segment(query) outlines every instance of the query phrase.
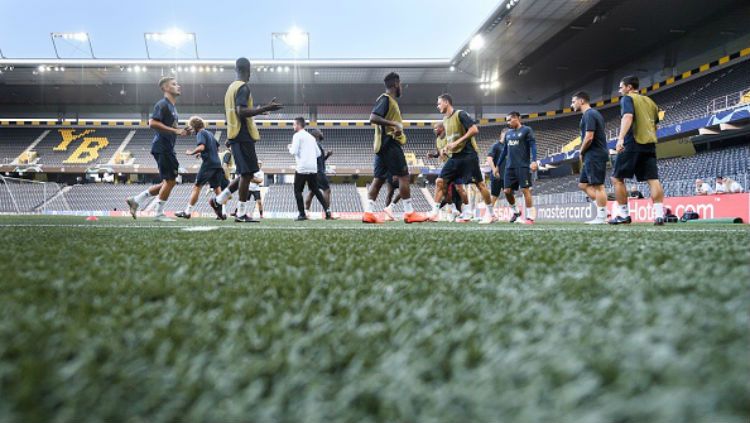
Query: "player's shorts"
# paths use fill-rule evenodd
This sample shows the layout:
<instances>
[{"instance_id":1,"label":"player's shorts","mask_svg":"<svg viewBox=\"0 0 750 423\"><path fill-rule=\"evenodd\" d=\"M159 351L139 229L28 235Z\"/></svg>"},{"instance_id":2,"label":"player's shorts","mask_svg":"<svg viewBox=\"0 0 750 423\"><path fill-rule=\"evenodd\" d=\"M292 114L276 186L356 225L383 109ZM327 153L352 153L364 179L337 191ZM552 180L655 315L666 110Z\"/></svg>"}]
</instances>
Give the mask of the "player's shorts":
<instances>
[{"instance_id":1,"label":"player's shorts","mask_svg":"<svg viewBox=\"0 0 750 423\"><path fill-rule=\"evenodd\" d=\"M491 195L495 197L499 197L502 192L503 188L503 179L499 177L490 176L490 187Z\"/></svg>"},{"instance_id":2,"label":"player's shorts","mask_svg":"<svg viewBox=\"0 0 750 423\"><path fill-rule=\"evenodd\" d=\"M504 175L504 188L509 188L513 190L517 190L521 188L527 188L532 187L531 172L529 167L525 167L515 168L511 167L506 169Z\"/></svg>"},{"instance_id":3,"label":"player's shorts","mask_svg":"<svg viewBox=\"0 0 750 423\"><path fill-rule=\"evenodd\" d=\"M213 189L221 187L222 181L224 178L224 174L223 169L219 168L207 168L201 167L197 175L195 185L202 186L208 184Z\"/></svg>"},{"instance_id":4,"label":"player's shorts","mask_svg":"<svg viewBox=\"0 0 750 423\"><path fill-rule=\"evenodd\" d=\"M620 179L632 179L634 175L639 182L650 180L658 179L658 172L657 159L655 151L638 151L635 149L629 149L627 148L616 156L613 173L613 177Z\"/></svg>"},{"instance_id":5,"label":"player's shorts","mask_svg":"<svg viewBox=\"0 0 750 423\"><path fill-rule=\"evenodd\" d=\"M401 145L396 141L384 135L383 143L379 152L375 154L374 167L374 174L375 178L386 179L388 173L399 177L409 175L408 166Z\"/></svg>"},{"instance_id":6,"label":"player's shorts","mask_svg":"<svg viewBox=\"0 0 750 423\"><path fill-rule=\"evenodd\" d=\"M179 172L179 163L173 150L168 152L152 153L152 154L156 161L161 180L175 180Z\"/></svg>"},{"instance_id":7,"label":"player's shorts","mask_svg":"<svg viewBox=\"0 0 750 423\"><path fill-rule=\"evenodd\" d=\"M256 201L261 201L261 191L259 190L255 191L251 190L249 192L249 196L253 198L255 202Z\"/></svg>"},{"instance_id":8,"label":"player's shorts","mask_svg":"<svg viewBox=\"0 0 750 423\"><path fill-rule=\"evenodd\" d=\"M452 156L445 162L441 171L440 176L446 183L450 182L466 184L482 182L484 178L479 163L477 154L468 154L466 155Z\"/></svg>"},{"instance_id":9,"label":"player's shorts","mask_svg":"<svg viewBox=\"0 0 750 423\"><path fill-rule=\"evenodd\" d=\"M236 173L241 175L252 174L256 173L259 169L255 146L255 142L249 139L244 141L232 140L230 142L230 147L235 161Z\"/></svg>"},{"instance_id":10,"label":"player's shorts","mask_svg":"<svg viewBox=\"0 0 750 423\"><path fill-rule=\"evenodd\" d=\"M606 166L608 158L607 156L598 156L584 155L583 166L580 175L579 182L584 184L595 185L600 185L604 184L606 177Z\"/></svg>"},{"instance_id":11,"label":"player's shorts","mask_svg":"<svg viewBox=\"0 0 750 423\"><path fill-rule=\"evenodd\" d=\"M328 178L326 174L324 173L318 173L317 175L318 187L321 191L325 191L330 189L330 186Z\"/></svg>"}]
</instances>

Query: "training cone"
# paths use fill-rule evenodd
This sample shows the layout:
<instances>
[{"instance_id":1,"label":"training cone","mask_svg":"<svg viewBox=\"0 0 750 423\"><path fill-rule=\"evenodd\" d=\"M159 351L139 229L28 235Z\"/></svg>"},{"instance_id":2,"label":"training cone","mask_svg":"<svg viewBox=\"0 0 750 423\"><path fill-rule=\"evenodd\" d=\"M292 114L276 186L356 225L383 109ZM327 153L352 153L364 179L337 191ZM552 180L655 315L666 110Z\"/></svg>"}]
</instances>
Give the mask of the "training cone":
<instances>
[{"instance_id":1,"label":"training cone","mask_svg":"<svg viewBox=\"0 0 750 423\"><path fill-rule=\"evenodd\" d=\"M88 216L86 219L86 221L98 221L98 218L95 216Z\"/></svg>"}]
</instances>

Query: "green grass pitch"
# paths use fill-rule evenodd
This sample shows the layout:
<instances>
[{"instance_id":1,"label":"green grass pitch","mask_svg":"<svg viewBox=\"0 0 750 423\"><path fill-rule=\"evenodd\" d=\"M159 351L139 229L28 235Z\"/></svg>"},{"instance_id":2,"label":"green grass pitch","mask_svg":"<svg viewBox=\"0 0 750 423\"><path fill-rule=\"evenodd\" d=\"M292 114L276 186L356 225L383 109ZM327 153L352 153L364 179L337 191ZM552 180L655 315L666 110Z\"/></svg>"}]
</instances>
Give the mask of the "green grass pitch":
<instances>
[{"instance_id":1,"label":"green grass pitch","mask_svg":"<svg viewBox=\"0 0 750 423\"><path fill-rule=\"evenodd\" d=\"M572 422L747 422L750 415L750 231L746 225L675 224L670 226L590 227L580 224L495 225L443 224L365 226L357 222L311 222L267 221L252 226L203 219L161 224L146 219L105 218L93 223L78 217L18 217L0 216L0 422L100 421L413 422L567 421Z\"/></svg>"}]
</instances>

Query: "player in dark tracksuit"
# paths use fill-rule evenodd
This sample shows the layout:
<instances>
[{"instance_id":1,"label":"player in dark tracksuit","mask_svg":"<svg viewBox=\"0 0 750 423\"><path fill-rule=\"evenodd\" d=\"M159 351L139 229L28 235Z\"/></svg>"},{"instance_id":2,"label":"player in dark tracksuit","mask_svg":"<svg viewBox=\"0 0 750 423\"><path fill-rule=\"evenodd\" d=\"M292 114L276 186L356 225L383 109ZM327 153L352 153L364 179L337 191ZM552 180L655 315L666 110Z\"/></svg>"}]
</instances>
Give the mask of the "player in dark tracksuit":
<instances>
[{"instance_id":1,"label":"player in dark tracksuit","mask_svg":"<svg viewBox=\"0 0 750 423\"><path fill-rule=\"evenodd\" d=\"M590 97L587 92L580 91L572 97L572 109L583 112L579 126L581 139L580 157L583 164L579 180L579 188L586 193L591 200L596 202L597 208L597 214L596 218L587 222L589 224L606 224L606 213L607 197L604 185L606 177L606 166L609 159L605 129L605 120L601 114L590 106Z\"/></svg>"},{"instance_id":2,"label":"player in dark tracksuit","mask_svg":"<svg viewBox=\"0 0 750 423\"><path fill-rule=\"evenodd\" d=\"M176 100L181 94L181 88L174 77L162 77L159 82L159 87L165 95L155 105L149 120L149 127L156 132L152 143L151 152L157 163L161 183L152 186L139 194L126 200L131 214L135 220L139 208L146 205L149 198L158 195L156 206L156 221L174 221L164 214L164 207L175 184L179 169L179 164L174 150L177 136L187 136L190 130L183 128L178 128L178 114L175 106Z\"/></svg>"},{"instance_id":3,"label":"player in dark tracksuit","mask_svg":"<svg viewBox=\"0 0 750 423\"><path fill-rule=\"evenodd\" d=\"M503 178L504 174L505 161L499 161L504 147L504 132L498 141L495 142L491 147L487 155L486 163L490 168L490 189L492 205L493 209L496 205L499 197L503 190L504 186Z\"/></svg>"},{"instance_id":4,"label":"player in dark tracksuit","mask_svg":"<svg viewBox=\"0 0 750 423\"><path fill-rule=\"evenodd\" d=\"M309 132L316 140L321 154L317 159L317 177L318 187L326 201L327 204L331 205L331 192L330 183L326 174L326 167L325 163L334 152L331 150L326 151L323 146L322 141L325 139L323 133L318 129L314 129ZM305 199L305 210L309 213L312 204L313 194L310 190Z\"/></svg>"},{"instance_id":5,"label":"player in dark tracksuit","mask_svg":"<svg viewBox=\"0 0 750 423\"><path fill-rule=\"evenodd\" d=\"M205 129L205 122L199 117L195 116L190 118L189 125L196 134L196 141L197 145L195 149L185 151L187 155L192 156L199 154L202 160L201 166L198 172L195 184L192 190L188 204L183 212L176 213L175 216L181 218L190 219L201 190L207 183L217 196L221 191L221 185L224 178L224 172L218 152L219 147L219 143L213 135Z\"/></svg>"},{"instance_id":6,"label":"player in dark tracksuit","mask_svg":"<svg viewBox=\"0 0 750 423\"><path fill-rule=\"evenodd\" d=\"M509 128L505 135L505 145L499 161L506 160L504 175L504 192L513 212L510 222L515 222L521 215L516 205L514 191L521 189L524 195L526 210L526 218L520 223L533 224L536 217L536 211L533 205L530 187L532 186L531 172L538 170L536 140L532 129L521 124L520 113L511 111L506 118Z\"/></svg>"}]
</instances>

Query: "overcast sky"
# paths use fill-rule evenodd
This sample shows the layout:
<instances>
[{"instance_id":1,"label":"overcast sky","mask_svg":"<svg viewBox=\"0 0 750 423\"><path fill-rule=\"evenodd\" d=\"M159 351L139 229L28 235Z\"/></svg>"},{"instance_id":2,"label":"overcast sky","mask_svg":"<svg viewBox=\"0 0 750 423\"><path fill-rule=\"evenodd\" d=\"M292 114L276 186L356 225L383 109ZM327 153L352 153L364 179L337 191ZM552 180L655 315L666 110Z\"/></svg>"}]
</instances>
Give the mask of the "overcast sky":
<instances>
[{"instance_id":1,"label":"overcast sky","mask_svg":"<svg viewBox=\"0 0 750 423\"><path fill-rule=\"evenodd\" d=\"M241 56L253 58L271 58L271 32L284 32L295 26L310 33L311 58L450 58L472 34L498 4L498 0L470 0L459 2L452 0L383 0L376 2L357 0L312 0L308 1L276 0L264 2L252 0L231 2L217 1L127 1L92 0L66 1L0 0L0 48L6 57L29 58L50 58L55 56L49 32L86 32L90 34L95 54L100 58L146 58L143 32L159 32L175 29L196 33L200 57L229 59ZM60 40L61 56L81 57L78 44ZM158 43L152 43L152 56L168 57L176 52ZM277 57L290 57L295 53L278 41ZM180 56L185 57L191 52L183 46Z\"/></svg>"}]
</instances>

